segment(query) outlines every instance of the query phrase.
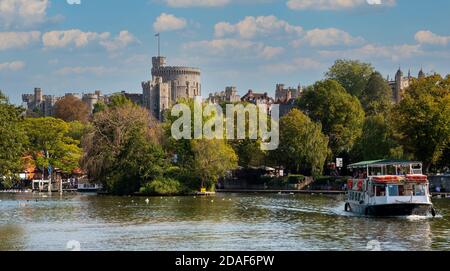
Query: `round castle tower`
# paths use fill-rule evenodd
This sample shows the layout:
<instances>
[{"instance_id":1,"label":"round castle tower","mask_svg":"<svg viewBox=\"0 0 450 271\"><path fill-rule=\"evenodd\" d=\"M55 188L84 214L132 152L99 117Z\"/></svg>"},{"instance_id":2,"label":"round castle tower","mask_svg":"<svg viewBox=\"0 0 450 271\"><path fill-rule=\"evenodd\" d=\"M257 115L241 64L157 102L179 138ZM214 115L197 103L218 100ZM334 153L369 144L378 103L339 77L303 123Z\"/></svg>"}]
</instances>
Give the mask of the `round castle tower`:
<instances>
[{"instance_id":1,"label":"round castle tower","mask_svg":"<svg viewBox=\"0 0 450 271\"><path fill-rule=\"evenodd\" d=\"M154 79L158 77L162 79L163 83L167 83L169 85L170 99L174 102L181 98L192 98L196 96L201 96L201 71L197 68L177 66L165 66L166 62L166 58L161 56L157 57L153 57L152 60L153 67L152 68L152 78Z\"/></svg>"}]
</instances>

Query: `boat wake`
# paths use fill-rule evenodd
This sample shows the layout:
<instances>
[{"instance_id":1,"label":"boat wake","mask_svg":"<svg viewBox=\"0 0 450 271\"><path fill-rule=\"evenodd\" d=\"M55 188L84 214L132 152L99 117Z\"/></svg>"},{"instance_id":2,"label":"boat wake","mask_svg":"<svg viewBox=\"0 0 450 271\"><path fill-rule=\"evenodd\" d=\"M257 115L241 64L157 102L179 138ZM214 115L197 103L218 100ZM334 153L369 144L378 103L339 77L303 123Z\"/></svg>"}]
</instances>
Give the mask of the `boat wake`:
<instances>
[{"instance_id":1,"label":"boat wake","mask_svg":"<svg viewBox=\"0 0 450 271\"><path fill-rule=\"evenodd\" d=\"M273 210L281 210L297 212L309 214L316 214L334 216L364 218L372 218L376 219L376 217L367 216L355 213L345 211L345 202L334 207L328 207L318 208L314 206L307 207L303 207L299 208L300 207L280 206L276 206L258 205L255 207ZM434 217L430 214L424 216L417 215L405 216L399 216L385 217L388 218L401 219L405 219L409 221L416 221L434 219L439 219L444 217L440 214L438 214Z\"/></svg>"}]
</instances>

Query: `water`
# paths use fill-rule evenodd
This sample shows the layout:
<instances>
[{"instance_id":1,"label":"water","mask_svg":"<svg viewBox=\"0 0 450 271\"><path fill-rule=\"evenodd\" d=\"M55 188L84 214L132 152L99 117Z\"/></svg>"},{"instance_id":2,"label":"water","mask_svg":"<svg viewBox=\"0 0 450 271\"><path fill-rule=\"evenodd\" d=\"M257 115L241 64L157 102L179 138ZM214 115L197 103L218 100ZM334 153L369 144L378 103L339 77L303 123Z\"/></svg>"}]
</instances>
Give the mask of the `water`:
<instances>
[{"instance_id":1,"label":"water","mask_svg":"<svg viewBox=\"0 0 450 271\"><path fill-rule=\"evenodd\" d=\"M186 197L150 198L149 204L145 202L146 198L83 195L49 196L45 194L0 194L0 250L67 250L68 241L80 245L81 250L214 250L292 250L296 251L309 250L365 250L374 248L384 250L450 250L450 199L435 199L434 203L440 214L437 218L426 217L370 218L353 215L344 212L343 196L295 195L264 195L222 194L212 197Z\"/></svg>"}]
</instances>

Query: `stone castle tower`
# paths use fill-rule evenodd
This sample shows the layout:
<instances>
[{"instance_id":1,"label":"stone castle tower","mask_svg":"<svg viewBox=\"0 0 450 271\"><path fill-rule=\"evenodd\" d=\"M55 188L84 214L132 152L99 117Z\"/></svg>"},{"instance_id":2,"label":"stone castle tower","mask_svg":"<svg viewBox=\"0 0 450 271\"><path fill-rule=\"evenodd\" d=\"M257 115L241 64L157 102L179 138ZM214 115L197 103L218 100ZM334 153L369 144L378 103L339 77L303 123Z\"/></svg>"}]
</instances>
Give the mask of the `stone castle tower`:
<instances>
[{"instance_id":1,"label":"stone castle tower","mask_svg":"<svg viewBox=\"0 0 450 271\"><path fill-rule=\"evenodd\" d=\"M151 73L152 77L151 81L142 82L144 106L149 109L158 120L162 120L164 111L168 109L175 104L178 99L185 98L193 98L197 96L201 96L201 71L197 68L174 66L166 66L166 58L161 56L152 58L152 68Z\"/></svg>"},{"instance_id":2,"label":"stone castle tower","mask_svg":"<svg viewBox=\"0 0 450 271\"><path fill-rule=\"evenodd\" d=\"M390 82L388 78L388 82L392 89L393 99L394 103L400 103L402 100L405 93L405 91L411 84L414 78L414 77L411 76L411 71L408 72L408 76L405 77L401 69L402 68L399 68L395 76L395 80ZM425 74L422 69L421 69L418 74L418 78L419 80L425 78Z\"/></svg>"}]
</instances>

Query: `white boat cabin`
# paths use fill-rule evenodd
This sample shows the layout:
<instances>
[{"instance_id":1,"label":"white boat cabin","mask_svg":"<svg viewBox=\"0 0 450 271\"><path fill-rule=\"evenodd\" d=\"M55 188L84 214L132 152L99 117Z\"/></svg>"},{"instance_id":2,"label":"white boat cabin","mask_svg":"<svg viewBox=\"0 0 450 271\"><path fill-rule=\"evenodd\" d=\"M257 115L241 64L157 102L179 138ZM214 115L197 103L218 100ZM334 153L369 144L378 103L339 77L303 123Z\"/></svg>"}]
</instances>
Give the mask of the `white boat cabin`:
<instances>
[{"instance_id":1,"label":"white boat cabin","mask_svg":"<svg viewBox=\"0 0 450 271\"><path fill-rule=\"evenodd\" d=\"M416 162L397 160L378 160L374 161L369 161L353 164L348 167L353 173L353 178L347 181L348 197L348 202L363 205L376 205L397 204L406 203L431 204L429 193L429 184L427 176L423 175L422 167L422 163Z\"/></svg>"}]
</instances>

